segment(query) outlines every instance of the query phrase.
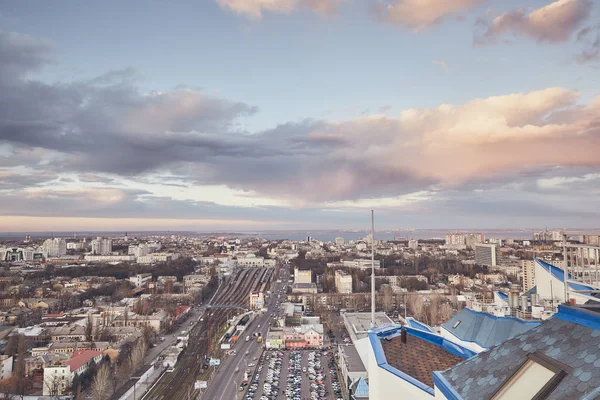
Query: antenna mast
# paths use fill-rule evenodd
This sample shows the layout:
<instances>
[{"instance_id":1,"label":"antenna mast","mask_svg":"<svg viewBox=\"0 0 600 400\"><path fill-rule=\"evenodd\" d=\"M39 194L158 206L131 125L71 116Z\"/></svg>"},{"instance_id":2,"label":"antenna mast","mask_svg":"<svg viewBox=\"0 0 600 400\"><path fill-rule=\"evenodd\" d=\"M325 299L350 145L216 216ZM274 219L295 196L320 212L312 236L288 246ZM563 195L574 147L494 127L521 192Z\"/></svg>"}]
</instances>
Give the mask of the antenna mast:
<instances>
[{"instance_id":1,"label":"antenna mast","mask_svg":"<svg viewBox=\"0 0 600 400\"><path fill-rule=\"evenodd\" d=\"M375 328L375 309L376 305L375 298L375 275L374 252L375 237L374 224L374 210L371 210L372 227L371 250L371 265L372 269L371 280L371 328Z\"/></svg>"}]
</instances>

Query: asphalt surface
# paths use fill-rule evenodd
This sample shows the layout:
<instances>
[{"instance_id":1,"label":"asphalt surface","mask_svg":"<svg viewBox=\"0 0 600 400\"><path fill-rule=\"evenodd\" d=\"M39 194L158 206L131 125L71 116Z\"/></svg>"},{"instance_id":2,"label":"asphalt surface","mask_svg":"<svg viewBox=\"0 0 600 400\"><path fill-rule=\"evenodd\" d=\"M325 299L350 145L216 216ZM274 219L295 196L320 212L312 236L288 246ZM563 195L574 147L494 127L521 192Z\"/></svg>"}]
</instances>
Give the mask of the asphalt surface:
<instances>
[{"instance_id":1,"label":"asphalt surface","mask_svg":"<svg viewBox=\"0 0 600 400\"><path fill-rule=\"evenodd\" d=\"M240 399L246 391L238 391L248 364L252 363L256 364L263 350L264 342L259 344L253 334L255 332L260 332L263 337L265 337L268 329L268 324L271 314L276 313L276 306L281 301L277 299L277 294L281 288L283 283L278 283L274 282L271 286L271 295L267 303L267 311L261 315L257 315L253 321L248 325L236 344L232 345L232 350L236 350L236 354L228 356L221 364L213 375L207 387L201 395L201 399L220 400L233 400ZM250 340L246 343L245 336L250 336ZM286 276L287 271L282 270L282 275ZM250 368L253 372L254 367ZM234 371L239 368L237 373Z\"/></svg>"}]
</instances>

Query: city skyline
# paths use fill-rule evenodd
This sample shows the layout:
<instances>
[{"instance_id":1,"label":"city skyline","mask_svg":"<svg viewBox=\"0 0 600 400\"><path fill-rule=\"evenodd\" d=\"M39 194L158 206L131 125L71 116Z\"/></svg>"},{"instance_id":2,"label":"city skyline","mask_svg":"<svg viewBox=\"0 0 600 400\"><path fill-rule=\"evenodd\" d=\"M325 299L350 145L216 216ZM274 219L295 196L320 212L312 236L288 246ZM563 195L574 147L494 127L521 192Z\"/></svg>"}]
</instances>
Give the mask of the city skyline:
<instances>
[{"instance_id":1,"label":"city skyline","mask_svg":"<svg viewBox=\"0 0 600 400\"><path fill-rule=\"evenodd\" d=\"M424 1L408 0L209 0L196 4L144 2L81 4L69 0L31 5L16 0L2 3L0 12L0 232L94 230L212 230L360 229L368 227L368 210L375 209L377 229L412 228L416 229L565 227L596 228L600 188L600 77L600 8L590 0L493 0Z\"/></svg>"}]
</instances>

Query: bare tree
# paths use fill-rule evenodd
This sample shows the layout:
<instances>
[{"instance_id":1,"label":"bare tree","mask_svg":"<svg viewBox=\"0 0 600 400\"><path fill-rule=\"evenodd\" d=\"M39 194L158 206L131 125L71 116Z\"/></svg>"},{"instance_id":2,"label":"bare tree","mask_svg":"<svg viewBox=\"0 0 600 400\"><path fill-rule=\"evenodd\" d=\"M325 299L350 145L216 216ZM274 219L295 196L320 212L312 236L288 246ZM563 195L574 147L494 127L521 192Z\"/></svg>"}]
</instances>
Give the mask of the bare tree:
<instances>
[{"instance_id":1,"label":"bare tree","mask_svg":"<svg viewBox=\"0 0 600 400\"><path fill-rule=\"evenodd\" d=\"M147 346L143 338L139 338L135 344L131 353L131 364L134 371L138 370L143 364L145 353L146 355Z\"/></svg>"},{"instance_id":2,"label":"bare tree","mask_svg":"<svg viewBox=\"0 0 600 400\"><path fill-rule=\"evenodd\" d=\"M99 370L97 372L93 379L92 388L92 396L94 400L107 400L110 396L111 376L111 372L109 367L107 363L103 363Z\"/></svg>"},{"instance_id":3,"label":"bare tree","mask_svg":"<svg viewBox=\"0 0 600 400\"><path fill-rule=\"evenodd\" d=\"M410 312L414 318L418 320L422 320L424 316L425 312L424 308L424 302L422 296L416 293L409 293L407 297L407 305L410 310Z\"/></svg>"}]
</instances>

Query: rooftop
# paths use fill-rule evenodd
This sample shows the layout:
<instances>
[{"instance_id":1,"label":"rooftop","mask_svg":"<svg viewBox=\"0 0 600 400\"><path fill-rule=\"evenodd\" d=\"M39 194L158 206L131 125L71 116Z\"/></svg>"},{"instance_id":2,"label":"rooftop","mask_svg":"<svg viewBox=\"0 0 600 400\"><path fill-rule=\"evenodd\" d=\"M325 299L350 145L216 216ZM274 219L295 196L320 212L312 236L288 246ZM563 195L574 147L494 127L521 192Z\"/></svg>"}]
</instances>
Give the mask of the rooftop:
<instances>
[{"instance_id":1,"label":"rooftop","mask_svg":"<svg viewBox=\"0 0 600 400\"><path fill-rule=\"evenodd\" d=\"M472 357L475 353L451 342L438 335L394 324L372 329L369 333L369 338L378 367L383 369L403 380L432 395L434 394L433 388L434 384L432 372L445 370L462 362L467 358ZM401 331L406 330L406 342L403 344Z\"/></svg>"},{"instance_id":2,"label":"rooftop","mask_svg":"<svg viewBox=\"0 0 600 400\"><path fill-rule=\"evenodd\" d=\"M72 357L64 364L70 366L71 373L73 372L97 356L102 354L102 351L92 350L83 350L74 352Z\"/></svg>"},{"instance_id":3,"label":"rooftop","mask_svg":"<svg viewBox=\"0 0 600 400\"><path fill-rule=\"evenodd\" d=\"M452 398L475 399L489 398L496 392L535 354L564 366L566 372L549 394L544 398L548 400L569 399L580 399L594 391L600 386L600 314L585 307L566 306L560 305L558 314L532 329L468 360L447 371L436 373L434 378L437 387L445 393L452 393Z\"/></svg>"},{"instance_id":4,"label":"rooftop","mask_svg":"<svg viewBox=\"0 0 600 400\"><path fill-rule=\"evenodd\" d=\"M342 313L343 318L353 342L368 336L368 332L371 327L371 312L360 312L356 313ZM375 312L375 326L389 325L394 322L383 312Z\"/></svg>"},{"instance_id":5,"label":"rooftop","mask_svg":"<svg viewBox=\"0 0 600 400\"><path fill-rule=\"evenodd\" d=\"M500 344L541 324L536 321L525 321L517 318L509 317L497 317L487 313L479 312L467 308L466 307L441 326L445 330L463 341L476 343L482 347L487 348Z\"/></svg>"},{"instance_id":6,"label":"rooftop","mask_svg":"<svg viewBox=\"0 0 600 400\"><path fill-rule=\"evenodd\" d=\"M388 364L405 373L430 387L433 387L433 371L442 371L454 366L464 359L451 353L428 341L412 335L407 334L407 343L402 343L400 335L388 340L382 340L381 342L386 359Z\"/></svg>"},{"instance_id":7,"label":"rooftop","mask_svg":"<svg viewBox=\"0 0 600 400\"><path fill-rule=\"evenodd\" d=\"M362 372L367 371L363 363L355 346L353 345L346 345L348 346L341 345L338 350L342 353L342 357L346 360L347 367L349 372Z\"/></svg>"}]
</instances>

